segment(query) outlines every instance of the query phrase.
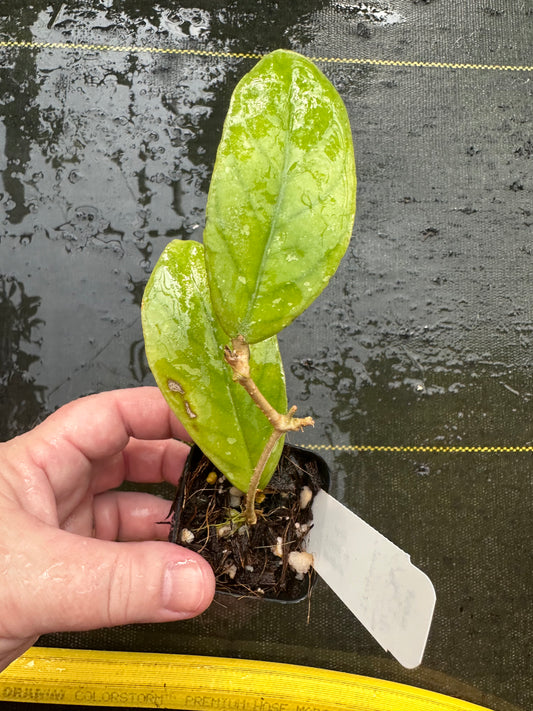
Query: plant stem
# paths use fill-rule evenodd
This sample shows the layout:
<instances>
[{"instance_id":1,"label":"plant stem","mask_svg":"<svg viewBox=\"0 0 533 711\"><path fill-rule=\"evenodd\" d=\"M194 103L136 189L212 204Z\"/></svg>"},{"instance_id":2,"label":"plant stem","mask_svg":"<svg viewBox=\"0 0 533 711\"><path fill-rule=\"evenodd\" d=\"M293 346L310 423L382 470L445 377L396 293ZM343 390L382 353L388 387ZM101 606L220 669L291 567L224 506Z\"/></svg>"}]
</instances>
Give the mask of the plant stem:
<instances>
[{"instance_id":1,"label":"plant stem","mask_svg":"<svg viewBox=\"0 0 533 711\"><path fill-rule=\"evenodd\" d=\"M286 415L279 413L267 400L260 391L250 375L250 348L243 336L240 335L232 340L232 348L226 347L224 355L227 362L233 370L233 380L241 384L255 403L265 415L274 429L255 467L246 496L246 519L249 525L254 525L257 520L255 509L255 498L262 475L269 458L276 444L282 435L287 432L301 430L304 426L314 425L314 420L310 417L300 418L294 417L296 406L291 407Z\"/></svg>"},{"instance_id":2,"label":"plant stem","mask_svg":"<svg viewBox=\"0 0 533 711\"><path fill-rule=\"evenodd\" d=\"M226 346L225 355L226 360L233 370L233 380L241 384L251 397L254 402L265 415L273 427L283 433L289 431L297 431L308 425L315 425L312 417L298 418L294 417L297 408L293 406L286 415L279 413L267 400L260 391L250 375L249 359L250 355L249 346L242 335L232 340L233 350Z\"/></svg>"},{"instance_id":3,"label":"plant stem","mask_svg":"<svg viewBox=\"0 0 533 711\"><path fill-rule=\"evenodd\" d=\"M270 456L276 444L282 435L281 431L274 429L271 434L269 439L257 463L252 476L246 496L246 503L245 514L246 520L249 525L255 525L257 521L257 516L255 510L255 499L262 474Z\"/></svg>"}]
</instances>

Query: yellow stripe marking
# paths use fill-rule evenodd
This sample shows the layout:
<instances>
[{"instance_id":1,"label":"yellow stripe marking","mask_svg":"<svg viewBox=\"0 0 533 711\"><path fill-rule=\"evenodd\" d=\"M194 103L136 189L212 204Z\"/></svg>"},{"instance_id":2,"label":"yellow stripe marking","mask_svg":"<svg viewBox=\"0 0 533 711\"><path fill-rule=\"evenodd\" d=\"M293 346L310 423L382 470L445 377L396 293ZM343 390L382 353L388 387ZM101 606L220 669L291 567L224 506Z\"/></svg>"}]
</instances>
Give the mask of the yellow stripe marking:
<instances>
[{"instance_id":1,"label":"yellow stripe marking","mask_svg":"<svg viewBox=\"0 0 533 711\"><path fill-rule=\"evenodd\" d=\"M210 50L156 47L150 46L94 44L60 42L26 41L9 40L0 42L0 48L61 49L77 49L85 51L92 51L184 55L203 57L249 59L259 59L263 57L262 53L234 52ZM321 63L333 63L390 67L428 68L474 70L528 72L533 72L533 66L523 65L510 65L431 61L370 59L343 57L308 57L313 61Z\"/></svg>"},{"instance_id":2,"label":"yellow stripe marking","mask_svg":"<svg viewBox=\"0 0 533 711\"><path fill-rule=\"evenodd\" d=\"M318 451L336 451L359 452L377 452L400 453L518 453L533 452L533 446L453 446L398 446L376 445L328 445L298 444L301 448Z\"/></svg>"}]
</instances>

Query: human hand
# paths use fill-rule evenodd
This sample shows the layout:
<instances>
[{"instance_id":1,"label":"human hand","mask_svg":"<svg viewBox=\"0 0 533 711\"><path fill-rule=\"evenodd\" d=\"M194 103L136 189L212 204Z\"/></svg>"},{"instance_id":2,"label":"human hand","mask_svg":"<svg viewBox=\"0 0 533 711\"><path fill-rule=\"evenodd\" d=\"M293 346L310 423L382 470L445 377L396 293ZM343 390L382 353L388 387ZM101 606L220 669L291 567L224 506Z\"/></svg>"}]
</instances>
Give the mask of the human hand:
<instances>
[{"instance_id":1,"label":"human hand","mask_svg":"<svg viewBox=\"0 0 533 711\"><path fill-rule=\"evenodd\" d=\"M214 593L214 576L207 562L194 553L167 542L168 526L156 523L167 518L169 502L147 493L111 491L124 481L177 483L189 448L174 438L188 438L182 425L175 419L157 388L144 387L92 395L63 406L33 430L0 446L0 670L31 646L41 633L75 631L132 623L177 621L198 615L210 604Z\"/></svg>"}]
</instances>

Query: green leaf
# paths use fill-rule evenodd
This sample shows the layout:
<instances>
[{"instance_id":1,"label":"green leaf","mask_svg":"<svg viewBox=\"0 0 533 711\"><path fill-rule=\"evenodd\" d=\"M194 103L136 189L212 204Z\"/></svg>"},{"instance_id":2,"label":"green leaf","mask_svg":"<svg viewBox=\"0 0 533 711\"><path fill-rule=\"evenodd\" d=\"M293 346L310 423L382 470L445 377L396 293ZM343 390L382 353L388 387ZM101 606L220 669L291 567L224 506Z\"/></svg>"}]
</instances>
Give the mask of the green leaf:
<instances>
[{"instance_id":1,"label":"green leaf","mask_svg":"<svg viewBox=\"0 0 533 711\"><path fill-rule=\"evenodd\" d=\"M207 282L203 247L200 243L175 240L167 246L153 270L143 296L142 321L147 359L158 386L172 409L183 423L192 439L237 488L246 491L254 468L272 431L271 425L243 388L232 380L231 368L225 362L223 352L228 339L213 313ZM251 374L260 390L278 411L285 412L287 408L284 374L276 337L251 347ZM268 482L280 457L283 441L279 442L269 461L261 482L262 488Z\"/></svg>"},{"instance_id":2,"label":"green leaf","mask_svg":"<svg viewBox=\"0 0 533 711\"><path fill-rule=\"evenodd\" d=\"M278 50L266 56L240 81L233 94L217 155L208 198L204 243L212 302L222 326L231 337L242 334L250 344L270 337L287 325L317 297L334 273L348 245L354 222L356 186L354 155L349 120L343 102L333 86L311 61L293 52Z\"/></svg>"}]
</instances>

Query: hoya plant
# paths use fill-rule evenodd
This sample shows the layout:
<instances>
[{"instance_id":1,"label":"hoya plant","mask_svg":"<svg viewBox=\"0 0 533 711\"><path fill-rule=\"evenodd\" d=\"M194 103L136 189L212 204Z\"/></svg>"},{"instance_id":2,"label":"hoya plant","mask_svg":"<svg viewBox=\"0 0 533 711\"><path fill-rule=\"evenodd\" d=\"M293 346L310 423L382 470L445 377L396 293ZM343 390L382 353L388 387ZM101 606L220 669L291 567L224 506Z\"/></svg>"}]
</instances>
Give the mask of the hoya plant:
<instances>
[{"instance_id":1,"label":"hoya plant","mask_svg":"<svg viewBox=\"0 0 533 711\"><path fill-rule=\"evenodd\" d=\"M279 50L265 56L237 85L231 100L215 162L207 202L203 243L175 240L166 247L152 273L143 296L142 319L147 359L160 390L197 445L235 487L246 493L246 518L252 525L255 521L254 501L257 489L264 489L277 467L286 433L314 423L311 417L296 418L295 407L288 408L284 374L276 335L306 309L322 291L337 268L350 240L355 212L356 177L351 132L346 108L334 87L312 62L295 52Z\"/></svg>"}]
</instances>

